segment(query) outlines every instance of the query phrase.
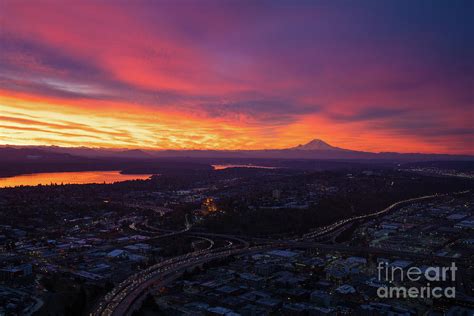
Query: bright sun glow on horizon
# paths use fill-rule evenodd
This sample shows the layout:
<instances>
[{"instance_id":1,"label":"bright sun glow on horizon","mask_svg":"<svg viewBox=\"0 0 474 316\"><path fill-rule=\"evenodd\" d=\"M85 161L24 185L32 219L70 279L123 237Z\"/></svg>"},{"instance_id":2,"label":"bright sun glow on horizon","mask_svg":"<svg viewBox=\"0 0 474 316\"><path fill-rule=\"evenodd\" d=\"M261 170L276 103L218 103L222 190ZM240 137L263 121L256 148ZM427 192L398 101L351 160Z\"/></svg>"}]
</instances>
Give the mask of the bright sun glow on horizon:
<instances>
[{"instance_id":1,"label":"bright sun glow on horizon","mask_svg":"<svg viewBox=\"0 0 474 316\"><path fill-rule=\"evenodd\" d=\"M319 137L333 146L357 150L463 154L474 154L473 68L472 21L467 9L433 2L428 11L423 3L393 3L382 6L372 2L361 2L357 8L350 8L340 2L301 4L262 2L176 2L144 1L112 3L92 0L73 4L52 0L39 0L36 6L20 1L4 1L0 6L0 145L50 145L70 147L138 148L151 149L272 149L293 147Z\"/></svg>"}]
</instances>

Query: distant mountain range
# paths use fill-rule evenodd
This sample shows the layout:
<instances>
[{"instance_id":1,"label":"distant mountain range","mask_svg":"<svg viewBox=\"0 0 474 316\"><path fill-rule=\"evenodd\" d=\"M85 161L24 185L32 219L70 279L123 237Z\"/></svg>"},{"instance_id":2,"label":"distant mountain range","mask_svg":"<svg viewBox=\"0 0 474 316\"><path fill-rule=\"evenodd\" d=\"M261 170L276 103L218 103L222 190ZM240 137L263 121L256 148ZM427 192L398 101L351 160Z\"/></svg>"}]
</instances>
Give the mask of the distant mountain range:
<instances>
[{"instance_id":1,"label":"distant mountain range","mask_svg":"<svg viewBox=\"0 0 474 316\"><path fill-rule=\"evenodd\" d=\"M410 153L382 152L378 153L350 150L333 146L319 139L315 139L305 144L285 149L251 150L167 150L113 149L78 147L73 148L52 146L6 146L0 147L0 161L30 162L37 161L78 161L84 158L103 161L104 159L123 160L151 160L159 158L213 158L272 159L319 159L368 160L417 161L437 161L474 160L474 156L464 155L432 154Z\"/></svg>"},{"instance_id":2,"label":"distant mountain range","mask_svg":"<svg viewBox=\"0 0 474 316\"><path fill-rule=\"evenodd\" d=\"M321 151L347 151L346 149L338 148L340 147L335 147L319 139L315 139L303 145L299 145L295 147L287 149L290 150L300 150Z\"/></svg>"}]
</instances>

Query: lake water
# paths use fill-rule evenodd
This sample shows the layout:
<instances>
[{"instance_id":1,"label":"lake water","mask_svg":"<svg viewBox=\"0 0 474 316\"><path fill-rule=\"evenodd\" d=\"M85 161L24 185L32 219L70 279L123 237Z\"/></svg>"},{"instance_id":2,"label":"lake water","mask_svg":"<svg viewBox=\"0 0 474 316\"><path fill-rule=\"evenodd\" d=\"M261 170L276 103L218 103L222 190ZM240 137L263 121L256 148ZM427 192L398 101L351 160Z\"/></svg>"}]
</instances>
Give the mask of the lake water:
<instances>
[{"instance_id":1,"label":"lake water","mask_svg":"<svg viewBox=\"0 0 474 316\"><path fill-rule=\"evenodd\" d=\"M229 168L250 168L269 169L277 169L277 167L264 166L256 165L237 164L217 164L211 166L215 169L213 170L221 170Z\"/></svg>"},{"instance_id":2,"label":"lake water","mask_svg":"<svg viewBox=\"0 0 474 316\"><path fill-rule=\"evenodd\" d=\"M23 185L35 186L40 184L44 185L55 184L79 184L104 183L111 183L129 180L143 179L147 179L152 175L134 174L121 174L120 171L84 171L82 172L59 172L45 173L27 174L4 178L0 178L0 187L11 187Z\"/></svg>"}]
</instances>

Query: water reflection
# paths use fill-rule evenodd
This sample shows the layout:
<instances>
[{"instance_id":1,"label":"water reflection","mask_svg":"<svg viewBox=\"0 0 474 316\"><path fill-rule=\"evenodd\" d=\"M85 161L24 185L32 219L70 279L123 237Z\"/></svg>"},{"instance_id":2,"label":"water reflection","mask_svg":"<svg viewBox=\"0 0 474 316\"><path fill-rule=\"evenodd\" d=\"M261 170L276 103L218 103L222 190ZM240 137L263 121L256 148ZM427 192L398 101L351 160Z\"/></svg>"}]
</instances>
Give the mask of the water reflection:
<instances>
[{"instance_id":1,"label":"water reflection","mask_svg":"<svg viewBox=\"0 0 474 316\"><path fill-rule=\"evenodd\" d=\"M250 168L269 169L275 169L278 167L262 166L258 165L240 164L216 164L211 166L215 169L213 170L221 170L229 168Z\"/></svg>"},{"instance_id":2,"label":"water reflection","mask_svg":"<svg viewBox=\"0 0 474 316\"><path fill-rule=\"evenodd\" d=\"M62 172L42 173L21 175L5 178L0 178L0 187L11 187L23 185L35 186L40 184L44 185L55 184L79 184L102 183L111 183L129 180L142 179L148 179L151 175L141 174L121 174L120 171L84 171L82 172Z\"/></svg>"}]
</instances>

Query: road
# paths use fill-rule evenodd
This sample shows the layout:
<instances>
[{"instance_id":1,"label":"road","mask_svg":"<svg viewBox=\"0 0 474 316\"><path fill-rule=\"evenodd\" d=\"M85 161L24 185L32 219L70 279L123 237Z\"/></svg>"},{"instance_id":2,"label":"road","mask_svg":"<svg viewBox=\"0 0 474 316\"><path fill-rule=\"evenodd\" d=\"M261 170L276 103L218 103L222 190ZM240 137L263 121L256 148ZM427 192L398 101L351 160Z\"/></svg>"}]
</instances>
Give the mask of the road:
<instances>
[{"instance_id":1,"label":"road","mask_svg":"<svg viewBox=\"0 0 474 316\"><path fill-rule=\"evenodd\" d=\"M434 194L420 197L403 200L392 204L383 210L368 214L364 215L356 216L338 221L334 223L317 229L309 233L305 234L299 238L295 238L294 240L318 239L323 236L325 237L329 234L350 223L360 220L368 219L374 217L382 215L392 210L401 205L415 202L433 198L442 196L444 195Z\"/></svg>"},{"instance_id":2,"label":"road","mask_svg":"<svg viewBox=\"0 0 474 316\"><path fill-rule=\"evenodd\" d=\"M145 270L139 272L131 276L117 286L100 301L91 315L126 315L132 303L145 292L150 287L162 280L168 278L172 275L178 276L187 269L197 266L210 261L234 255L248 251L259 251L264 250L264 246L260 246L249 248L247 244L240 244L235 246L229 247L228 246L211 250L203 250L197 251L163 261Z\"/></svg>"},{"instance_id":3,"label":"road","mask_svg":"<svg viewBox=\"0 0 474 316\"><path fill-rule=\"evenodd\" d=\"M163 267L157 271L155 275L142 282L137 286L129 289L127 289L127 294L122 299L106 309L106 312L99 315L110 315L114 316L129 315L133 312L135 308L138 309L141 305L140 299L144 298L149 289L158 286L163 286L176 279L186 270L214 260L226 258L230 256L239 254L264 251L273 248L268 245L266 246L258 246L250 248L242 249L223 250L216 253L209 253L196 257L174 263Z\"/></svg>"},{"instance_id":4,"label":"road","mask_svg":"<svg viewBox=\"0 0 474 316\"><path fill-rule=\"evenodd\" d=\"M99 316L114 316L131 315L135 309L139 308L142 300L150 289L157 286L163 286L177 278L186 270L214 260L231 256L280 248L313 248L343 252L371 254L383 254L415 259L426 258L426 255L420 255L408 252L387 250L378 248L358 247L351 247L340 245L330 245L318 243L313 241L341 231L340 230L354 222L382 215L402 205L441 196L443 195L436 194L404 200L397 202L380 211L365 215L357 216L342 220L327 226L319 228L301 237L288 240L277 240L260 245L250 247L250 242L236 236L220 234L202 233L191 233L194 235L199 235L205 237L218 237L236 241L236 242L220 248L200 250L166 260L131 276L117 286L102 299L98 303L90 315ZM177 233L190 233L186 231L180 231Z\"/></svg>"}]
</instances>

